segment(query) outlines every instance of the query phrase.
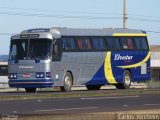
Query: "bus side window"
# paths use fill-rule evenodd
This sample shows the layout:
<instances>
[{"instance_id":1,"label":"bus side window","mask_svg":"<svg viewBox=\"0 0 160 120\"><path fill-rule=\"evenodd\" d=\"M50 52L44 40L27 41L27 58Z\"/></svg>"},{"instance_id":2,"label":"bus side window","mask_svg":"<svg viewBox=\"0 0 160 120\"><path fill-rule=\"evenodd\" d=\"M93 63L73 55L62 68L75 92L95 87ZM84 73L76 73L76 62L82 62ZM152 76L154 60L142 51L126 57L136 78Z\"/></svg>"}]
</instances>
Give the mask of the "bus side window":
<instances>
[{"instance_id":1,"label":"bus side window","mask_svg":"<svg viewBox=\"0 0 160 120\"><path fill-rule=\"evenodd\" d=\"M65 38L63 38L63 49L66 50L68 49L68 40Z\"/></svg>"},{"instance_id":2,"label":"bus side window","mask_svg":"<svg viewBox=\"0 0 160 120\"><path fill-rule=\"evenodd\" d=\"M79 37L79 39L77 39L78 47L80 49L82 49L82 41Z\"/></svg>"},{"instance_id":3,"label":"bus side window","mask_svg":"<svg viewBox=\"0 0 160 120\"><path fill-rule=\"evenodd\" d=\"M70 39L70 45L72 50L73 50L77 49L77 45L76 44L75 39L71 38L73 39Z\"/></svg>"},{"instance_id":4,"label":"bus side window","mask_svg":"<svg viewBox=\"0 0 160 120\"><path fill-rule=\"evenodd\" d=\"M120 39L123 49L128 49L128 42L126 38L120 38Z\"/></svg>"},{"instance_id":5,"label":"bus side window","mask_svg":"<svg viewBox=\"0 0 160 120\"><path fill-rule=\"evenodd\" d=\"M147 41L148 40L144 37L135 37L134 40L135 40L136 48L140 50L148 50L149 49Z\"/></svg>"},{"instance_id":6,"label":"bus side window","mask_svg":"<svg viewBox=\"0 0 160 120\"><path fill-rule=\"evenodd\" d=\"M55 43L53 45L52 56L52 60L55 61L60 61L61 59L62 53L61 40L59 39L57 39Z\"/></svg>"},{"instance_id":7,"label":"bus side window","mask_svg":"<svg viewBox=\"0 0 160 120\"><path fill-rule=\"evenodd\" d=\"M14 43L11 47L12 51L11 49L12 52L10 54L11 57L10 60L14 60L17 59L17 45L15 44Z\"/></svg>"},{"instance_id":8,"label":"bus side window","mask_svg":"<svg viewBox=\"0 0 160 120\"><path fill-rule=\"evenodd\" d=\"M134 49L135 48L134 45L133 40L129 38L128 41L128 48L130 49Z\"/></svg>"},{"instance_id":9,"label":"bus side window","mask_svg":"<svg viewBox=\"0 0 160 120\"><path fill-rule=\"evenodd\" d=\"M106 45L104 39L101 37L92 37L92 41L94 49L98 50L102 50L106 49Z\"/></svg>"},{"instance_id":10,"label":"bus side window","mask_svg":"<svg viewBox=\"0 0 160 120\"><path fill-rule=\"evenodd\" d=\"M64 37L63 40L63 49L66 50L75 50L77 47L75 41L73 37Z\"/></svg>"},{"instance_id":11,"label":"bus side window","mask_svg":"<svg viewBox=\"0 0 160 120\"><path fill-rule=\"evenodd\" d=\"M129 49L130 50L135 49L135 45L133 39L129 37L123 37L121 38L120 39L120 40L122 44L123 49Z\"/></svg>"},{"instance_id":12,"label":"bus side window","mask_svg":"<svg viewBox=\"0 0 160 120\"><path fill-rule=\"evenodd\" d=\"M54 44L53 47L53 55L57 55L58 53L58 44Z\"/></svg>"},{"instance_id":13,"label":"bus side window","mask_svg":"<svg viewBox=\"0 0 160 120\"><path fill-rule=\"evenodd\" d=\"M121 50L121 46L118 38L116 37L108 37L106 38L107 48L110 50Z\"/></svg>"},{"instance_id":14,"label":"bus side window","mask_svg":"<svg viewBox=\"0 0 160 120\"><path fill-rule=\"evenodd\" d=\"M85 41L87 49L91 49L91 43L89 38L86 38Z\"/></svg>"},{"instance_id":15,"label":"bus side window","mask_svg":"<svg viewBox=\"0 0 160 120\"><path fill-rule=\"evenodd\" d=\"M77 38L77 42L78 46L79 49L88 50L92 49L91 48L91 43L89 38L84 37L82 38Z\"/></svg>"},{"instance_id":16,"label":"bus side window","mask_svg":"<svg viewBox=\"0 0 160 120\"><path fill-rule=\"evenodd\" d=\"M85 38L87 39L83 38L85 39L82 39L82 49L89 49L89 45L88 47L89 43L89 39Z\"/></svg>"}]
</instances>

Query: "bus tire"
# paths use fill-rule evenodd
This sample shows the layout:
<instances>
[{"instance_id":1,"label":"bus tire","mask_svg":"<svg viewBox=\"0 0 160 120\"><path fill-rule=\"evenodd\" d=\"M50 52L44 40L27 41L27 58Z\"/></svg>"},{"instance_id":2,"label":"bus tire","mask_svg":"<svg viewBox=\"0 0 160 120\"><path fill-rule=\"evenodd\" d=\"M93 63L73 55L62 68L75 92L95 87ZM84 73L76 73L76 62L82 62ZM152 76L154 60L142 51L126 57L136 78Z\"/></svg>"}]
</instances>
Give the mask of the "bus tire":
<instances>
[{"instance_id":1,"label":"bus tire","mask_svg":"<svg viewBox=\"0 0 160 120\"><path fill-rule=\"evenodd\" d=\"M36 88L25 88L25 91L28 93L32 93L36 92Z\"/></svg>"},{"instance_id":2,"label":"bus tire","mask_svg":"<svg viewBox=\"0 0 160 120\"><path fill-rule=\"evenodd\" d=\"M86 88L89 90L100 90L101 86L102 85L86 85Z\"/></svg>"},{"instance_id":3,"label":"bus tire","mask_svg":"<svg viewBox=\"0 0 160 120\"><path fill-rule=\"evenodd\" d=\"M60 87L62 91L69 92L71 91L73 80L73 78L70 72L67 72L64 77L64 86L62 86Z\"/></svg>"},{"instance_id":4,"label":"bus tire","mask_svg":"<svg viewBox=\"0 0 160 120\"><path fill-rule=\"evenodd\" d=\"M131 76L130 72L127 70L125 70L123 76L123 83L119 83L115 85L117 89L126 89L130 88L131 84L132 77Z\"/></svg>"}]
</instances>

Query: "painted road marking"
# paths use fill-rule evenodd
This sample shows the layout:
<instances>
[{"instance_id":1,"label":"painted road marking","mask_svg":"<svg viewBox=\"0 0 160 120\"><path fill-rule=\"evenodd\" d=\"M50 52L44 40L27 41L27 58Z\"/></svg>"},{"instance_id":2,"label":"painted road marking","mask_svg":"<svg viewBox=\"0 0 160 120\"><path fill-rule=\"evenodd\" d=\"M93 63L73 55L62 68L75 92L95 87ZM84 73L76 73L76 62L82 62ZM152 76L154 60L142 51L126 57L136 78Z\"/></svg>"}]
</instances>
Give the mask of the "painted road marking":
<instances>
[{"instance_id":1,"label":"painted road marking","mask_svg":"<svg viewBox=\"0 0 160 120\"><path fill-rule=\"evenodd\" d=\"M67 108L61 109L57 109L43 110L36 110L36 112L46 112L59 111L64 111L77 110L82 110L93 109L97 109L99 107L83 107L81 108Z\"/></svg>"},{"instance_id":2,"label":"painted road marking","mask_svg":"<svg viewBox=\"0 0 160 120\"><path fill-rule=\"evenodd\" d=\"M107 97L96 97L92 98L94 97L88 98L80 98L83 100L90 100L103 99L113 99L126 98L137 98L141 96L138 95L134 95L136 96L121 96Z\"/></svg>"},{"instance_id":3,"label":"painted road marking","mask_svg":"<svg viewBox=\"0 0 160 120\"><path fill-rule=\"evenodd\" d=\"M144 104L144 106L160 106L160 104Z\"/></svg>"},{"instance_id":4,"label":"painted road marking","mask_svg":"<svg viewBox=\"0 0 160 120\"><path fill-rule=\"evenodd\" d=\"M128 105L123 105L124 107L128 107Z\"/></svg>"}]
</instances>

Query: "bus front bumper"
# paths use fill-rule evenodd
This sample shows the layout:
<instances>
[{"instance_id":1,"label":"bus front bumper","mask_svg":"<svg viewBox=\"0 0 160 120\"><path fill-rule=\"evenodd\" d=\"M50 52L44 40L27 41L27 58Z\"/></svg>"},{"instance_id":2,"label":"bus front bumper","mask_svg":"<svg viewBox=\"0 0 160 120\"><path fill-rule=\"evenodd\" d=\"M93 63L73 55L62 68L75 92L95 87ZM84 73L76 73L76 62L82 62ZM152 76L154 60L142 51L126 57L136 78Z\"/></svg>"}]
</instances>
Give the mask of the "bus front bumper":
<instances>
[{"instance_id":1,"label":"bus front bumper","mask_svg":"<svg viewBox=\"0 0 160 120\"><path fill-rule=\"evenodd\" d=\"M20 88L39 88L52 87L54 82L54 80L52 79L37 79L39 80L36 79L34 80L9 80L9 87Z\"/></svg>"}]
</instances>

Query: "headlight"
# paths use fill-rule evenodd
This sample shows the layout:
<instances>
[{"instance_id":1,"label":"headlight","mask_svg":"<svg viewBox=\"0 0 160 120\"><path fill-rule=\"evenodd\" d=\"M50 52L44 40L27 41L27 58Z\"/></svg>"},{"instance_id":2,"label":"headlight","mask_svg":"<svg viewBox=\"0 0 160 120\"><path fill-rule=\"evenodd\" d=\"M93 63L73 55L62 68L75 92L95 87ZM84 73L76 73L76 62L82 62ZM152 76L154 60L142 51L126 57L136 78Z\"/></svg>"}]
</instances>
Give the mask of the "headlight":
<instances>
[{"instance_id":1,"label":"headlight","mask_svg":"<svg viewBox=\"0 0 160 120\"><path fill-rule=\"evenodd\" d=\"M37 73L36 74L36 78L44 78L45 77L45 73L43 72L39 72Z\"/></svg>"},{"instance_id":2,"label":"headlight","mask_svg":"<svg viewBox=\"0 0 160 120\"><path fill-rule=\"evenodd\" d=\"M17 73L10 73L9 76L10 79L17 79Z\"/></svg>"}]
</instances>

